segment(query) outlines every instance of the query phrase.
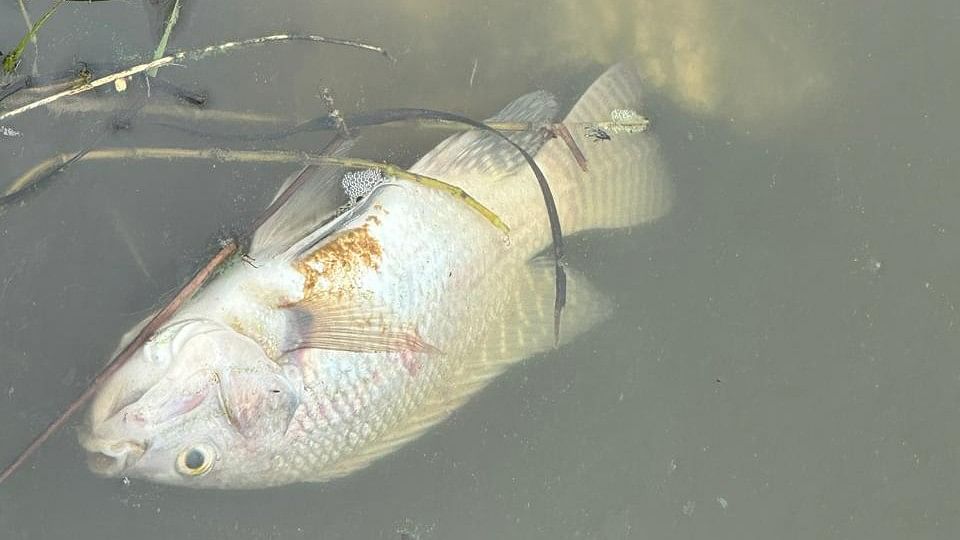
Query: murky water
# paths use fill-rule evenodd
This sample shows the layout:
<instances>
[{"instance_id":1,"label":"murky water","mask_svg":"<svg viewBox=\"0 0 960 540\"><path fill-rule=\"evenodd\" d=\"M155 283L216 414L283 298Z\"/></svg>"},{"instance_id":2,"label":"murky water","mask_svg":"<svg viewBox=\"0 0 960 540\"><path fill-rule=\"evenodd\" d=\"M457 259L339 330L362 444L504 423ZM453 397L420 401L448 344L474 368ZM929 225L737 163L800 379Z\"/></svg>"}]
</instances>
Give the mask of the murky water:
<instances>
[{"instance_id":1,"label":"murky water","mask_svg":"<svg viewBox=\"0 0 960 540\"><path fill-rule=\"evenodd\" d=\"M909 5L760 1L463 2L458 5L430 0L330 2L187 2L189 16L172 43L177 49L291 30L381 42L400 60L394 67L372 53L306 44L274 45L161 71L178 84L210 93L210 107L306 118L324 113L318 88L330 87L344 112L405 105L447 109L482 119L516 96L541 87L571 100L609 63L628 56L639 58L652 85L648 111L678 186L677 209L662 222L626 233L592 234L571 241L571 261L618 300L617 316L571 345L520 364L428 435L363 471L335 482L248 492L195 491L98 478L88 473L72 429L64 430L0 490L0 538L85 539L450 538L953 538L960 524L960 457L955 419L960 401L960 329L958 137L957 3L929 1ZM228 164L124 161L73 165L53 186L0 214L0 456L9 460L94 376L124 330L185 279L221 236L252 218L290 168ZM40 34L40 72L69 68L77 58L93 63L127 62L154 49L146 15L137 2L68 3ZM104 133L111 114L55 115L40 110L7 123L25 135L0 141L0 181L5 184L48 155L77 149ZM442 134L391 128L367 135L358 153L408 164ZM158 127L145 118L101 140L101 145L243 146ZM24 30L15 1L0 4L0 49L11 48ZM299 136L254 147L316 148L318 137ZM45 4L27 3L36 18Z\"/></svg>"}]
</instances>

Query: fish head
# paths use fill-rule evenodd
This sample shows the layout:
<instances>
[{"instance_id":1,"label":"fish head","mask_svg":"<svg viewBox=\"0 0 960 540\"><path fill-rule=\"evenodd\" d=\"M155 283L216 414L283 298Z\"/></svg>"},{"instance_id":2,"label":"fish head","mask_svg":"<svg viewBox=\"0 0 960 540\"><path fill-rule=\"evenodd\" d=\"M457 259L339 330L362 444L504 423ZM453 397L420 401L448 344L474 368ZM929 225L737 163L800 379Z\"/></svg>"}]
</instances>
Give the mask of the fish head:
<instances>
[{"instance_id":1,"label":"fish head","mask_svg":"<svg viewBox=\"0 0 960 540\"><path fill-rule=\"evenodd\" d=\"M205 319L175 321L155 334L103 386L95 397L80 435L80 442L87 451L90 469L101 475L142 478L161 483L195 487L243 487L247 485L263 485L277 464L277 452L300 401L301 385L295 374L274 362L255 341L219 322Z\"/></svg>"}]
</instances>

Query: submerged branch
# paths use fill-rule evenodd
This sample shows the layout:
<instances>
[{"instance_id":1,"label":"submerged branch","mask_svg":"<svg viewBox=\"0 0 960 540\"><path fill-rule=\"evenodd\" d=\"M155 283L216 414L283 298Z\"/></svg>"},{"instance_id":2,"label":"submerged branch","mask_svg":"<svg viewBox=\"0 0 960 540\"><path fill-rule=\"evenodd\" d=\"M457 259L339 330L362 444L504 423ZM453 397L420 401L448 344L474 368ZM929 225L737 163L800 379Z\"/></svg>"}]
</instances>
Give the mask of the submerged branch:
<instances>
[{"instance_id":1,"label":"submerged branch","mask_svg":"<svg viewBox=\"0 0 960 540\"><path fill-rule=\"evenodd\" d=\"M508 233L510 229L497 215L462 189L437 179L410 172L391 164L355 158L313 154L305 152L286 151L233 150L217 148L198 149L163 147L145 147L141 148L103 148L90 150L80 155L76 153L63 153L47 159L31 168L12 183L0 197L0 207L17 199L25 190L58 172L69 163L83 161L132 159L189 159L212 160L223 162L258 163L293 163L306 165L333 164L355 169L378 169L386 175L392 176L451 194L503 232Z\"/></svg>"},{"instance_id":2,"label":"submerged branch","mask_svg":"<svg viewBox=\"0 0 960 540\"><path fill-rule=\"evenodd\" d=\"M232 51L250 46L282 42L305 41L345 46L380 53L393 62L393 59L386 50L380 47L353 40L347 40L316 35L278 34L208 46L203 48L174 53L152 61L132 66L111 74L75 86L0 114L0 121L48 104L62 98L83 93L127 77L177 62L198 60L213 55Z\"/></svg>"}]
</instances>

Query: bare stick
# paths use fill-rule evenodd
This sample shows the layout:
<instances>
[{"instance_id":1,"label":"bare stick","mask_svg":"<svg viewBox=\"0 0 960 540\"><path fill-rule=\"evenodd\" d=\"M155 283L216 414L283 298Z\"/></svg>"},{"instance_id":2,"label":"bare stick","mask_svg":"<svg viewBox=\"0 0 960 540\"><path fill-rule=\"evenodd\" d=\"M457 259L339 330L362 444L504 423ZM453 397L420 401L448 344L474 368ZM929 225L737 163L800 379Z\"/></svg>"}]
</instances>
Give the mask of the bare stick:
<instances>
[{"instance_id":1,"label":"bare stick","mask_svg":"<svg viewBox=\"0 0 960 540\"><path fill-rule=\"evenodd\" d=\"M146 122L198 135L240 140L254 140L273 139L306 131L297 127L304 124L300 119L255 112L243 112L220 109L203 109L171 103L160 103L148 102L141 110L140 115ZM560 134L561 126L565 126L571 130L581 131L591 128L599 128L611 133L640 134L648 129L649 121L640 116L635 122L608 121L549 123L513 121L486 121L487 126L499 131L512 132L534 131L545 129ZM50 110L56 114L77 114L111 112L128 108L127 102L119 97L82 95L63 99L50 106ZM404 128L412 124L419 128L459 132L479 129L449 121L425 118L416 120L400 119L376 124L383 127ZM207 124L212 122L248 124L255 128L266 127L275 131L238 135L235 130L230 132L213 129L198 129L173 122L181 120ZM27 87L6 99L12 106L17 106L48 92L62 89L70 83L58 83L41 87ZM320 130L324 127L311 122L310 129ZM331 121L328 130L337 130L336 121ZM72 81L76 85L79 79L75 77ZM158 120L165 117L171 121ZM343 121L354 119L348 116ZM364 127L362 123L357 127Z\"/></svg>"},{"instance_id":2,"label":"bare stick","mask_svg":"<svg viewBox=\"0 0 960 540\"><path fill-rule=\"evenodd\" d=\"M216 269L233 255L238 249L236 242L232 240L226 242L217 254L185 285L180 289L173 299L164 306L137 335L94 379L84 392L69 405L60 416L56 419L21 452L16 459L0 472L0 485L23 464L45 441L71 418L95 393L103 383L123 366L136 350L140 348L154 332L167 322L183 303L187 301L213 273Z\"/></svg>"},{"instance_id":3,"label":"bare stick","mask_svg":"<svg viewBox=\"0 0 960 540\"><path fill-rule=\"evenodd\" d=\"M567 145L568 149L583 172L588 172L588 167L587 160L578 146L567 128L564 124L560 123L550 127L553 134L560 137L563 142Z\"/></svg>"},{"instance_id":4,"label":"bare stick","mask_svg":"<svg viewBox=\"0 0 960 540\"><path fill-rule=\"evenodd\" d=\"M129 67L120 71L79 85L24 105L18 108L0 114L0 121L48 104L65 97L76 95L133 75L184 60L198 60L211 55L228 52L249 46L281 42L306 41L346 46L379 53L392 61L393 60L384 48L356 41L314 35L278 34L208 46L204 48L178 52L152 61Z\"/></svg>"},{"instance_id":5,"label":"bare stick","mask_svg":"<svg viewBox=\"0 0 960 540\"><path fill-rule=\"evenodd\" d=\"M6 200L10 200L23 190L54 173L71 161L138 159L196 159L226 162L294 163L309 165L333 164L356 169L377 169L387 175L406 180L451 194L482 216L502 232L507 233L510 229L496 214L460 188L437 179L413 173L391 164L355 158L322 155L293 151L261 151L212 148L201 149L162 147L120 148L108 147L89 151L79 156L75 153L62 153L37 164L14 181L0 197L0 206Z\"/></svg>"},{"instance_id":6,"label":"bare stick","mask_svg":"<svg viewBox=\"0 0 960 540\"><path fill-rule=\"evenodd\" d=\"M230 125L241 124L254 128L280 128L295 123L293 119L262 113L237 111L173 104L153 103L149 102L140 109L139 115L145 122L157 124L167 127L179 127L174 121L205 123L215 122ZM90 99L79 97L68 98L51 105L50 109L52 114L75 115L94 113L110 113L129 109L128 100L119 97L97 96ZM159 119L169 119L169 123Z\"/></svg>"}]
</instances>

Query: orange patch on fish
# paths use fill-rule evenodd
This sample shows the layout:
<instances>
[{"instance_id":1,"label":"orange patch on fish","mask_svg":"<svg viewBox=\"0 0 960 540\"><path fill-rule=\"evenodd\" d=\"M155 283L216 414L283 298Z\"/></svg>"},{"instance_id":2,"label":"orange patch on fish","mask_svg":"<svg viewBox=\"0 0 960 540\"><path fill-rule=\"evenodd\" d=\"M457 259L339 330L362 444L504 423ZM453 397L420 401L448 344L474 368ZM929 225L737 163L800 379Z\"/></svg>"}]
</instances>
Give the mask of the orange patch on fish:
<instances>
[{"instance_id":1,"label":"orange patch on fish","mask_svg":"<svg viewBox=\"0 0 960 540\"><path fill-rule=\"evenodd\" d=\"M320 292L334 292L342 294L354 290L358 287L362 273L368 270L378 270L382 255L382 248L378 240L370 234L367 225L358 228L345 231L294 263L295 268L304 278L304 298Z\"/></svg>"}]
</instances>

